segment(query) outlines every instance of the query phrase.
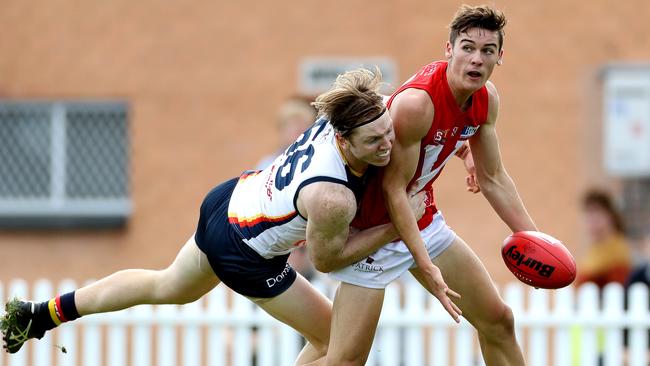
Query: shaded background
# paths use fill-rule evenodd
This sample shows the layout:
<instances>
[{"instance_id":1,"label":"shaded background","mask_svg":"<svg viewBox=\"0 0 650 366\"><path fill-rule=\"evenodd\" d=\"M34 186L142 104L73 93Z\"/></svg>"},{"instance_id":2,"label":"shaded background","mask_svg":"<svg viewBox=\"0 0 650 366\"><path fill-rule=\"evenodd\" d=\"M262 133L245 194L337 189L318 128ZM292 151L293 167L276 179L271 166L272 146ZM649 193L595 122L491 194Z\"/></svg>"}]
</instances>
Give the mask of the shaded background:
<instances>
[{"instance_id":1,"label":"shaded background","mask_svg":"<svg viewBox=\"0 0 650 366\"><path fill-rule=\"evenodd\" d=\"M7 99L83 100L118 99L129 103L131 199L135 210L123 229L30 231L6 229L0 231L0 282L19 277L29 280L46 277L52 280L98 278L127 267L160 268L168 265L194 229L202 196L217 183L254 166L261 156L276 149L275 115L282 101L298 92L299 65L305 57L389 57L396 63L400 83L428 62L442 58L448 33L446 26L461 3L412 0L381 2L375 1L195 2L121 1L29 1L1 0L0 10L0 97ZM579 219L579 196L586 186L599 185L619 190L621 183L602 172L600 141L602 103L598 74L604 65L614 62L650 62L650 28L648 4L645 0L615 1L509 1L494 2L510 18L506 29L504 65L496 68L492 78L501 95L501 110L498 127L504 161L539 229L561 238L571 250L577 248L582 238ZM464 192L464 172L459 160L454 159L436 184L437 200L449 223L478 253L497 282L514 281L501 261L499 249L508 231L483 198Z\"/></svg>"}]
</instances>

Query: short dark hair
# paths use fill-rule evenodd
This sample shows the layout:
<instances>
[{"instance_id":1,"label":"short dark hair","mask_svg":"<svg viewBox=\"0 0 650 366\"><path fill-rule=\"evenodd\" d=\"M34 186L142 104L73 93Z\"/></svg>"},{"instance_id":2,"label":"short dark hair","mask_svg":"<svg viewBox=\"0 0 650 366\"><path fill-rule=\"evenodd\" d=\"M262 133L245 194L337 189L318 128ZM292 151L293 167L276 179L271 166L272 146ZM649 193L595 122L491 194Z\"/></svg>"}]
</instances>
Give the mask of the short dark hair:
<instances>
[{"instance_id":1,"label":"short dark hair","mask_svg":"<svg viewBox=\"0 0 650 366\"><path fill-rule=\"evenodd\" d=\"M491 31L497 31L499 40L499 51L503 45L504 32L503 29L507 22L504 13L486 5L474 6L466 5L462 5L456 13L449 26L450 30L449 41L453 45L457 37L462 33L466 32L468 29L476 27Z\"/></svg>"},{"instance_id":2,"label":"short dark hair","mask_svg":"<svg viewBox=\"0 0 650 366\"><path fill-rule=\"evenodd\" d=\"M326 116L335 130L343 136L349 135L355 127L362 125L377 118L384 110L383 96L378 93L382 83L382 78L380 69L376 67L372 70L361 68L350 71L338 76L332 88L328 91L318 96L313 104L318 110L320 115Z\"/></svg>"},{"instance_id":3,"label":"short dark hair","mask_svg":"<svg viewBox=\"0 0 650 366\"><path fill-rule=\"evenodd\" d=\"M583 202L583 208L598 207L607 213L611 219L616 232L623 234L625 231L625 227L622 216L616 207L609 193L596 189L591 189L584 194L582 204Z\"/></svg>"}]
</instances>

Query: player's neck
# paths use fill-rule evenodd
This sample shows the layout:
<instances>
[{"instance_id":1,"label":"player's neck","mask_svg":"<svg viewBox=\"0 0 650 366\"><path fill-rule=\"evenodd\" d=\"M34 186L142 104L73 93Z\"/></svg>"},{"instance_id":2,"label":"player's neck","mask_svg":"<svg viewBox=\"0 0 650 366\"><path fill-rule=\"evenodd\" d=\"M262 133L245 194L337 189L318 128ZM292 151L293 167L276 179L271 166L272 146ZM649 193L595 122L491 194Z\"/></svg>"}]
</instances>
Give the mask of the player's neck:
<instances>
[{"instance_id":1,"label":"player's neck","mask_svg":"<svg viewBox=\"0 0 650 366\"><path fill-rule=\"evenodd\" d=\"M367 169L368 164L356 158L349 150L342 148L337 139L336 142L337 149L345 164L350 170L352 174L359 177L363 175Z\"/></svg>"},{"instance_id":2,"label":"player's neck","mask_svg":"<svg viewBox=\"0 0 650 366\"><path fill-rule=\"evenodd\" d=\"M457 104L461 110L466 110L471 102L471 97L476 90L472 90L464 89L458 85L458 83L454 79L453 75L451 75L448 68L447 73L447 83L454 98Z\"/></svg>"}]
</instances>

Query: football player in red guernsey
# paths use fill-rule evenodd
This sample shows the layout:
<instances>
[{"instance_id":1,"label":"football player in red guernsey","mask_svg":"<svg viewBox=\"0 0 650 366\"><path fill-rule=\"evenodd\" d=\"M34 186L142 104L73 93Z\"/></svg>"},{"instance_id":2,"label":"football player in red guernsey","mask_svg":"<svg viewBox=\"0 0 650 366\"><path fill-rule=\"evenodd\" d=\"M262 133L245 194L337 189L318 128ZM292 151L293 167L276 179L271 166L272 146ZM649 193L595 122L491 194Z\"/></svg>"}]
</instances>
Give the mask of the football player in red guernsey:
<instances>
[{"instance_id":1,"label":"football player in red guernsey","mask_svg":"<svg viewBox=\"0 0 650 366\"><path fill-rule=\"evenodd\" d=\"M362 228L391 220L398 230L403 241L391 243L354 265L332 272L331 277L343 281L335 299L330 344L326 360L327 365L363 365L368 356L381 310L385 286L408 270L439 300L447 312L458 322L461 314L477 329L484 361L488 365L524 365L525 361L515 336L513 313L499 296L486 269L471 248L448 227L433 203L432 185L449 158L463 148L465 141L469 141L474 161L479 187L495 211L512 231L537 230L502 163L495 128L499 105L499 98L495 87L489 80L494 67L502 62L503 28L507 20L500 11L484 6L462 6L451 22L449 40L446 44L446 60L426 65L391 96L388 103L396 134L391 161L376 184L370 186L365 194L356 224ZM408 193L426 191L431 201L427 211L419 222L408 210Z\"/></svg>"}]
</instances>

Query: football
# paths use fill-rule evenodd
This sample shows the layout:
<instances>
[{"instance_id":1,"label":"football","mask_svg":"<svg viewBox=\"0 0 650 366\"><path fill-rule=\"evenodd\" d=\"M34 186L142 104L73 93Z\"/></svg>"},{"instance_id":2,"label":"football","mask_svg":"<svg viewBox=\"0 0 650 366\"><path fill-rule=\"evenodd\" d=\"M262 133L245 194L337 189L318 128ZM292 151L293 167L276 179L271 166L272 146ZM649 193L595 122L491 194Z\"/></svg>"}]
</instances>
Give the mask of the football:
<instances>
[{"instance_id":1,"label":"football","mask_svg":"<svg viewBox=\"0 0 650 366\"><path fill-rule=\"evenodd\" d=\"M556 289L567 286L573 282L576 276L576 266L574 258L561 241L545 233L534 231L524 231L513 233L505 239L502 249L502 257L508 269L522 282L535 288Z\"/></svg>"}]
</instances>

